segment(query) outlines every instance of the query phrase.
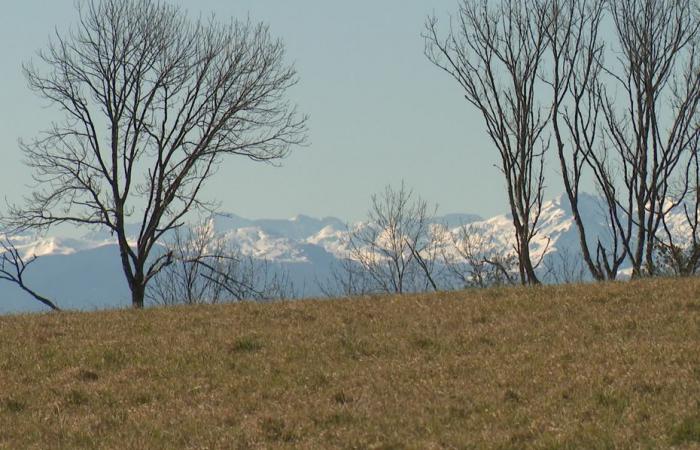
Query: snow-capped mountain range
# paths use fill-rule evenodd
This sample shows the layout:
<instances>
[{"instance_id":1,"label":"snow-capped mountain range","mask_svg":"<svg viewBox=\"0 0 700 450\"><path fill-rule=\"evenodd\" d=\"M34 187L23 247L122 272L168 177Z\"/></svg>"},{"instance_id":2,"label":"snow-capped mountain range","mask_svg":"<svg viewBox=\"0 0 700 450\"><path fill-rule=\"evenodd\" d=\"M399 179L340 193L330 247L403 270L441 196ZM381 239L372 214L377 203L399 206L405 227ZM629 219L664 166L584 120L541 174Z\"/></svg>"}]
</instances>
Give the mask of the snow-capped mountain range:
<instances>
[{"instance_id":1,"label":"snow-capped mountain range","mask_svg":"<svg viewBox=\"0 0 700 450\"><path fill-rule=\"evenodd\" d=\"M24 256L40 256L27 271L25 277L33 289L54 299L62 307L68 309L96 309L110 307L128 307L129 295L119 261L117 249L110 235L92 232L79 239L54 236L35 238L24 236L13 238L14 244ZM318 219L302 215L286 220L250 220L231 214L221 214L212 219L210 226L216 233L239 248L242 253L271 263L286 270L300 294L304 296L320 296L318 282L328 278L332 264L347 256L347 225L342 220L331 217ZM546 258L564 255L579 257L579 238L565 195L544 203L540 221L540 230L531 247L532 254L538 257L544 253ZM449 230L456 230L468 223L472 229L489 236L489 245L505 253L511 251L513 242L512 223L508 214L485 219L469 214L453 214L436 218L434 222ZM42 310L42 306L11 283L0 281L0 313ZM590 239L605 238L607 231L599 202L596 197L586 195L580 199L580 209L588 224L587 232Z\"/></svg>"}]
</instances>

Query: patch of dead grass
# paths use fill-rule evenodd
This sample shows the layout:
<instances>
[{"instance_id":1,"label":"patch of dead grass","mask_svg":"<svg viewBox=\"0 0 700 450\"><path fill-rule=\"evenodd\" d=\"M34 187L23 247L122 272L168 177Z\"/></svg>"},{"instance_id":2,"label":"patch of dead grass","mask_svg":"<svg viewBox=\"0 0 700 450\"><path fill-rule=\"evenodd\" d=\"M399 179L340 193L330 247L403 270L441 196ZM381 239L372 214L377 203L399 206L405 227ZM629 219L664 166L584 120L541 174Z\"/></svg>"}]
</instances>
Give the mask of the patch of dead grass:
<instances>
[{"instance_id":1,"label":"patch of dead grass","mask_svg":"<svg viewBox=\"0 0 700 450\"><path fill-rule=\"evenodd\" d=\"M0 318L0 448L526 448L549 449L588 448L698 448L700 439L700 280L656 280L617 284L480 291L333 301L310 301L261 305L243 304L222 306L4 317Z\"/></svg>"}]
</instances>

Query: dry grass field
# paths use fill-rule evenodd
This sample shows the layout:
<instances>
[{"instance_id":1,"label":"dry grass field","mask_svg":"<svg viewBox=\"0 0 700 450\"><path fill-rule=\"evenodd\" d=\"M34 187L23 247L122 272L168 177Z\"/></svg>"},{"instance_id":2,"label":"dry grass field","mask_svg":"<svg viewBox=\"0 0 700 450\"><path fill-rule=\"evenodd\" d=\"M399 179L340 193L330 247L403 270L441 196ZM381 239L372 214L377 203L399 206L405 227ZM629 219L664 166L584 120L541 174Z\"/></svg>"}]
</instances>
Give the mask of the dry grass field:
<instances>
[{"instance_id":1,"label":"dry grass field","mask_svg":"<svg viewBox=\"0 0 700 450\"><path fill-rule=\"evenodd\" d=\"M700 448L700 281L657 280L620 284L491 290L398 297L122 311L0 317L0 448L155 448L223 448L382 449L493 448L497 449Z\"/></svg>"}]
</instances>

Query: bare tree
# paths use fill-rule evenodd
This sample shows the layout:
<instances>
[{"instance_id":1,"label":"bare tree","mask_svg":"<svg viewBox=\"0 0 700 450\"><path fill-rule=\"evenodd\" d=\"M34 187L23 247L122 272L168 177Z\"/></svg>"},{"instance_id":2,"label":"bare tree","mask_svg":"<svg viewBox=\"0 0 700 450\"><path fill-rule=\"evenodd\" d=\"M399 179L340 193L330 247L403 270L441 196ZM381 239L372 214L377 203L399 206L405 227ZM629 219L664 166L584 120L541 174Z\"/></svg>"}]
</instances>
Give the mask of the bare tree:
<instances>
[{"instance_id":1,"label":"bare tree","mask_svg":"<svg viewBox=\"0 0 700 450\"><path fill-rule=\"evenodd\" d=\"M215 233L209 221L198 226L188 228L185 233L180 229L175 230L173 237L165 244L165 251L172 254L173 263L162 269L153 279L146 293L146 297L151 303L164 305L187 304L215 304L225 302L248 300L258 301L294 298L294 289L287 273L282 270L273 270L267 261L259 260L244 254L222 236Z\"/></svg>"},{"instance_id":2,"label":"bare tree","mask_svg":"<svg viewBox=\"0 0 700 450\"><path fill-rule=\"evenodd\" d=\"M496 243L494 237L488 234L484 228L472 224L468 224L460 227L455 231L445 229L440 245L441 261L445 266L451 277L457 281L456 288L485 288L489 287L515 284L518 277L518 260L517 255L503 251Z\"/></svg>"},{"instance_id":3,"label":"bare tree","mask_svg":"<svg viewBox=\"0 0 700 450\"><path fill-rule=\"evenodd\" d=\"M656 273L654 255L664 218L685 201L686 194L692 191L683 177L697 149L699 129L697 120L700 102L700 59L697 46L700 29L700 19L696 3L692 0L609 0L608 7L617 37L616 62L605 66L604 78L598 90L604 122L603 142L589 157L598 178L598 184L615 215L614 221L635 277ZM674 186L679 181L684 185L679 196L674 194Z\"/></svg>"},{"instance_id":4,"label":"bare tree","mask_svg":"<svg viewBox=\"0 0 700 450\"><path fill-rule=\"evenodd\" d=\"M664 233L666 217L678 207L685 208L688 227L697 229L697 205L693 199L693 164L699 141L698 106L700 102L700 61L697 50L700 21L697 5L691 0L529 0L524 2L464 0L456 23L445 40L439 40L435 18L428 20L426 37L428 58L451 75L462 85L467 99L483 113L490 136L500 151L518 243L522 281L527 282L529 268L523 258L528 231L535 233L541 202L541 180L542 154L527 152L550 124L567 196L579 234L583 260L595 280L615 279L622 264L629 260L635 276L655 273L655 249L679 247L669 232ZM581 185L588 176L604 201L602 215L608 234L589 237L580 204ZM599 31L607 13L617 40L603 46ZM547 99L537 87L538 80L551 87L551 97ZM517 200L534 191L534 203ZM539 104L552 105L546 113ZM522 214L532 205L528 216Z\"/></svg>"},{"instance_id":5,"label":"bare tree","mask_svg":"<svg viewBox=\"0 0 700 450\"><path fill-rule=\"evenodd\" d=\"M27 258L22 256L20 252L15 245L11 242L9 238L5 237L0 240L0 280L8 281L15 284L21 289L35 299L54 311L60 311L60 308L53 301L30 288L27 284L25 278L25 273L29 266L37 260L37 255L32 255Z\"/></svg>"},{"instance_id":6,"label":"bare tree","mask_svg":"<svg viewBox=\"0 0 700 450\"><path fill-rule=\"evenodd\" d=\"M367 222L349 230L348 239L349 256L350 261L344 268L348 270L347 275L356 281L361 280L364 286L370 286L363 290L374 292L401 293L431 289L438 290L435 274L438 247L432 228L432 220L436 209L430 209L426 201L414 197L413 192L402 183L398 191L388 186L381 195L373 195Z\"/></svg>"},{"instance_id":7,"label":"bare tree","mask_svg":"<svg viewBox=\"0 0 700 450\"><path fill-rule=\"evenodd\" d=\"M484 119L488 133L499 153L501 171L504 177L514 226L521 284L539 284L530 252L530 243L537 233L544 192L544 158L548 143L543 134L548 123L549 111L537 102L536 96L540 82L539 75L547 45L547 14L539 0L463 0L458 15L445 38L440 37L437 18L428 18L424 35L426 45L425 54L431 62L454 78L463 89L466 100L479 110Z\"/></svg>"},{"instance_id":8,"label":"bare tree","mask_svg":"<svg viewBox=\"0 0 700 450\"><path fill-rule=\"evenodd\" d=\"M549 24L548 35L552 66L548 80L553 89L552 123L565 187L579 233L583 257L592 275L599 280L615 278L622 263L629 260L635 277L655 274L655 248L675 248L670 233L666 243L660 235L667 216L681 205L688 205L686 196L692 193L692 161L697 150L698 130L697 114L700 97L700 66L696 48L700 23L697 7L692 0L613 0L607 1L553 0L548 3ZM609 237L593 243L588 242L579 206L580 183L585 170L589 172L604 202ZM618 38L608 44L609 53L616 57L606 60L606 50L598 34L606 11ZM690 227L697 214L685 211Z\"/></svg>"},{"instance_id":9,"label":"bare tree","mask_svg":"<svg viewBox=\"0 0 700 450\"><path fill-rule=\"evenodd\" d=\"M168 253L152 257L155 246L165 233L181 225L185 216L194 209L211 208L213 203L201 199L201 190L227 155L240 155L256 161L274 162L287 155L291 147L305 140L305 120L285 98L286 90L296 82L295 69L285 64L283 42L272 39L266 25L235 21L224 25L211 20L191 21L180 9L150 0L106 0L78 2L79 23L67 34L56 33L46 50L38 54L42 66L27 65L24 72L32 89L63 113L66 120L54 124L38 138L22 145L27 164L33 169L37 187L22 206L12 205L4 222L11 230L46 229L61 223L107 228L117 238L123 270L130 289L133 307L143 307L147 283L163 268L173 261ZM139 225L135 236L127 235L126 223L132 221Z\"/></svg>"},{"instance_id":10,"label":"bare tree","mask_svg":"<svg viewBox=\"0 0 700 450\"><path fill-rule=\"evenodd\" d=\"M618 207L615 201L615 189L607 183L609 170L606 160L597 158L594 152L601 142L603 124L600 79L604 61L604 49L599 34L605 11L606 0L551 0L547 2L548 25L546 29L551 69L545 70L543 78L551 88L552 109L551 122L563 183L580 240L581 255L591 275L597 280L615 279L626 257L622 234L618 225ZM584 212L590 215L592 211L580 211L581 185L588 170L593 174L606 205L600 213L608 231L607 236L597 236L590 243L585 225Z\"/></svg>"}]
</instances>

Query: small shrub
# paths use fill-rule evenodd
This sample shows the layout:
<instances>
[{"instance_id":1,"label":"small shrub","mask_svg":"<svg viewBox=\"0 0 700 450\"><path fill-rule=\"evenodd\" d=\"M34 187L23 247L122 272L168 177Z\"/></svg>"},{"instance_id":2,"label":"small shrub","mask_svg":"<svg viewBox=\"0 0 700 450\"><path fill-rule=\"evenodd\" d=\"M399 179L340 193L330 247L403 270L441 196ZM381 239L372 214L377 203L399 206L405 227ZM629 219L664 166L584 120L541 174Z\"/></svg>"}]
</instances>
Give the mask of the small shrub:
<instances>
[{"instance_id":1,"label":"small shrub","mask_svg":"<svg viewBox=\"0 0 700 450\"><path fill-rule=\"evenodd\" d=\"M333 398L335 402L341 405L346 405L353 402L353 398L349 396L342 391L336 393Z\"/></svg>"},{"instance_id":2,"label":"small shrub","mask_svg":"<svg viewBox=\"0 0 700 450\"><path fill-rule=\"evenodd\" d=\"M505 392L504 396L504 400L510 402L519 403L521 400L520 395L515 391L511 389L509 389Z\"/></svg>"},{"instance_id":3,"label":"small shrub","mask_svg":"<svg viewBox=\"0 0 700 450\"><path fill-rule=\"evenodd\" d=\"M80 371L77 376L78 379L85 382L93 382L98 380L100 376L96 373L92 371L86 370L80 370Z\"/></svg>"},{"instance_id":4,"label":"small shrub","mask_svg":"<svg viewBox=\"0 0 700 450\"><path fill-rule=\"evenodd\" d=\"M613 393L601 392L595 395L595 399L597 404L603 407L611 410L619 414L623 412L629 405L629 400L626 398Z\"/></svg>"},{"instance_id":5,"label":"small shrub","mask_svg":"<svg viewBox=\"0 0 700 450\"><path fill-rule=\"evenodd\" d=\"M268 440L288 443L293 442L297 439L294 433L287 429L285 422L281 419L273 418L268 417L262 421L261 426L263 432Z\"/></svg>"},{"instance_id":6,"label":"small shrub","mask_svg":"<svg viewBox=\"0 0 700 450\"><path fill-rule=\"evenodd\" d=\"M700 416L686 417L680 424L675 426L671 434L672 440L672 445L679 445L689 443L700 443Z\"/></svg>"},{"instance_id":7,"label":"small shrub","mask_svg":"<svg viewBox=\"0 0 700 450\"><path fill-rule=\"evenodd\" d=\"M104 366L108 368L115 369L123 367L127 362L128 358L125 352L121 349L111 349L111 348L104 351L102 355L102 362Z\"/></svg>"},{"instance_id":8,"label":"small shrub","mask_svg":"<svg viewBox=\"0 0 700 450\"><path fill-rule=\"evenodd\" d=\"M26 403L15 399L10 398L3 400L0 404L5 411L12 413L19 413L25 410L26 406Z\"/></svg>"},{"instance_id":9,"label":"small shrub","mask_svg":"<svg viewBox=\"0 0 700 450\"><path fill-rule=\"evenodd\" d=\"M481 325L488 324L490 320L489 319L486 315L478 315L474 317L473 317L471 321L472 325Z\"/></svg>"},{"instance_id":10,"label":"small shrub","mask_svg":"<svg viewBox=\"0 0 700 450\"><path fill-rule=\"evenodd\" d=\"M691 301L686 303L686 310L693 312L700 312L700 302L695 301Z\"/></svg>"},{"instance_id":11,"label":"small shrub","mask_svg":"<svg viewBox=\"0 0 700 450\"><path fill-rule=\"evenodd\" d=\"M415 338L414 344L418 349L425 350L430 350L435 349L439 346L436 342L429 338L424 337L420 337L416 339Z\"/></svg>"},{"instance_id":12,"label":"small shrub","mask_svg":"<svg viewBox=\"0 0 700 450\"><path fill-rule=\"evenodd\" d=\"M235 340L230 350L234 353L254 353L262 348L262 344L256 339L252 337L243 337Z\"/></svg>"},{"instance_id":13,"label":"small shrub","mask_svg":"<svg viewBox=\"0 0 700 450\"><path fill-rule=\"evenodd\" d=\"M142 392L143 393L139 393L134 397L133 402L135 405L140 406L146 405L151 403L154 401L154 397L150 393Z\"/></svg>"},{"instance_id":14,"label":"small shrub","mask_svg":"<svg viewBox=\"0 0 700 450\"><path fill-rule=\"evenodd\" d=\"M661 385L645 382L641 382L633 385L633 391L641 395L657 395L661 393L663 389Z\"/></svg>"},{"instance_id":15,"label":"small shrub","mask_svg":"<svg viewBox=\"0 0 700 450\"><path fill-rule=\"evenodd\" d=\"M354 424L355 420L353 416L347 412L339 412L330 415L323 421L324 425L333 426L340 426Z\"/></svg>"},{"instance_id":16,"label":"small shrub","mask_svg":"<svg viewBox=\"0 0 700 450\"><path fill-rule=\"evenodd\" d=\"M346 331L340 339L340 346L344 349L347 356L354 360L358 360L364 357L373 356L373 353L369 347L368 342L364 339L358 337L355 333Z\"/></svg>"},{"instance_id":17,"label":"small shrub","mask_svg":"<svg viewBox=\"0 0 700 450\"><path fill-rule=\"evenodd\" d=\"M66 400L69 405L77 406L81 406L87 404L89 400L88 395L83 392L79 390L73 389L67 393Z\"/></svg>"},{"instance_id":18,"label":"small shrub","mask_svg":"<svg viewBox=\"0 0 700 450\"><path fill-rule=\"evenodd\" d=\"M480 344L487 347L494 347L496 346L496 342L494 340L484 336L480 336L477 341Z\"/></svg>"}]
</instances>

